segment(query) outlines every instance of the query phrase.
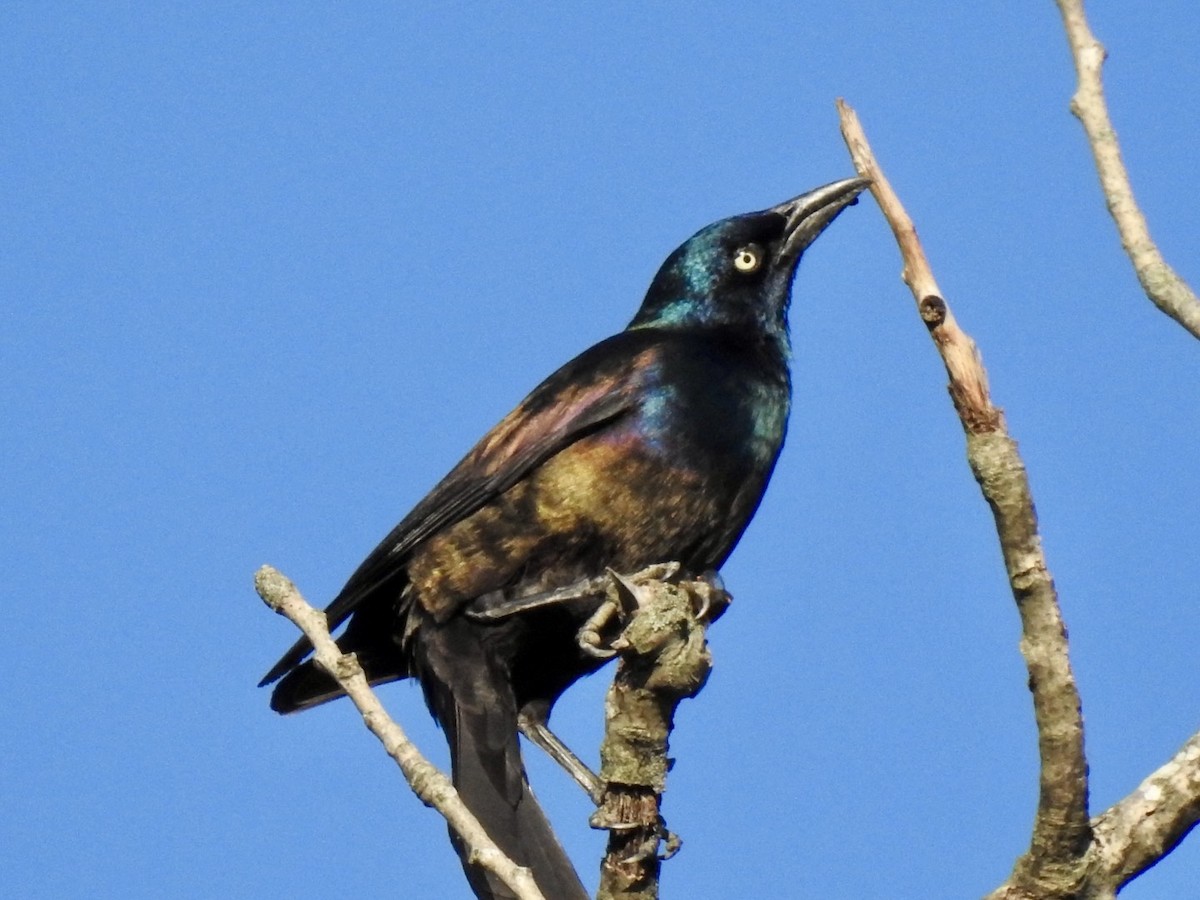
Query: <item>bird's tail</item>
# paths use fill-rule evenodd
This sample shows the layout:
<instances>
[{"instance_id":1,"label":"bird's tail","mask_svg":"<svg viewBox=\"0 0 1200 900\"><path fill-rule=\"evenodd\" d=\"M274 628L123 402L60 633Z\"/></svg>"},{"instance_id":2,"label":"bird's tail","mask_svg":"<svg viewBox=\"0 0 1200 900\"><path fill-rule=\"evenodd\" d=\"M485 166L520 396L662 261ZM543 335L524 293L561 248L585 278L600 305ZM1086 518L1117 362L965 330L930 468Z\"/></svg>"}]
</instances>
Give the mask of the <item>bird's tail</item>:
<instances>
[{"instance_id":1,"label":"bird's tail","mask_svg":"<svg viewBox=\"0 0 1200 900\"><path fill-rule=\"evenodd\" d=\"M422 642L422 682L431 710L444 728L450 746L453 783L464 802L502 852L519 865L529 868L546 900L588 900L588 894L535 797L526 777L519 744L516 705L509 683L476 638L457 634L454 624L448 624ZM472 888L479 900L509 900L515 896L500 880L469 860L469 852L452 830L451 838Z\"/></svg>"},{"instance_id":2,"label":"bird's tail","mask_svg":"<svg viewBox=\"0 0 1200 900\"><path fill-rule=\"evenodd\" d=\"M547 900L585 900L589 896L535 797L525 775L517 734L515 710L471 708L457 703L452 726L447 726L454 784L464 802L502 851L519 865L527 867ZM481 900L509 900L515 896L498 878L470 862L467 850L452 831L451 838L475 894Z\"/></svg>"},{"instance_id":3,"label":"bird's tail","mask_svg":"<svg viewBox=\"0 0 1200 900\"><path fill-rule=\"evenodd\" d=\"M298 712L343 696L343 692L335 680L311 659L304 659L313 649L305 637L296 643L261 681L260 687L279 679L271 698L271 709L282 714ZM411 673L408 660L391 638L392 622L385 617L391 610L385 607L379 611L362 612L353 619L343 635L336 640L341 653L355 653L370 684L375 685L406 678Z\"/></svg>"},{"instance_id":4,"label":"bird's tail","mask_svg":"<svg viewBox=\"0 0 1200 900\"><path fill-rule=\"evenodd\" d=\"M281 714L288 714L305 710L344 696L344 692L335 680L311 659L298 664L282 678L273 690L271 698L271 710ZM376 655L361 651L349 651L344 648L343 652L355 652L369 682L373 686L399 680L408 676L407 670L397 663L395 659L384 655Z\"/></svg>"}]
</instances>

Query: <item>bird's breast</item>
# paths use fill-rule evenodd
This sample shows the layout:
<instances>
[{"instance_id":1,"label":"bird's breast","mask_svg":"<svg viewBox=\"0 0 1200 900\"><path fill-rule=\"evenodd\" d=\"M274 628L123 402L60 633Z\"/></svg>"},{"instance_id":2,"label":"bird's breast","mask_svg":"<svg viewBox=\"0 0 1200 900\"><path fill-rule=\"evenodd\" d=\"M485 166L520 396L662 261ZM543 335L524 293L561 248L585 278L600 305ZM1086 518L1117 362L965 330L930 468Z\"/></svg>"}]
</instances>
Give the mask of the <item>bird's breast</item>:
<instances>
[{"instance_id":1,"label":"bird's breast","mask_svg":"<svg viewBox=\"0 0 1200 900\"><path fill-rule=\"evenodd\" d=\"M540 519L555 522L554 530L575 528L608 548L614 558L605 565L632 567L673 559L692 567L715 567L725 559L758 504L783 441L787 414L787 395L763 386L739 385L723 394L719 384L704 392L670 388L649 394L626 419L578 441L544 465L533 481L534 493L541 499Z\"/></svg>"},{"instance_id":2,"label":"bird's breast","mask_svg":"<svg viewBox=\"0 0 1200 900\"><path fill-rule=\"evenodd\" d=\"M695 572L720 566L733 548L760 500L783 441L788 407L787 378L766 378L752 368L718 364L698 354L678 354L660 366L644 368L636 402L623 414L567 445L486 506L430 539L413 556L407 571L418 601L436 618L444 618L469 599L497 589L539 590L602 574L607 567L630 572L656 562L677 561Z\"/></svg>"}]
</instances>

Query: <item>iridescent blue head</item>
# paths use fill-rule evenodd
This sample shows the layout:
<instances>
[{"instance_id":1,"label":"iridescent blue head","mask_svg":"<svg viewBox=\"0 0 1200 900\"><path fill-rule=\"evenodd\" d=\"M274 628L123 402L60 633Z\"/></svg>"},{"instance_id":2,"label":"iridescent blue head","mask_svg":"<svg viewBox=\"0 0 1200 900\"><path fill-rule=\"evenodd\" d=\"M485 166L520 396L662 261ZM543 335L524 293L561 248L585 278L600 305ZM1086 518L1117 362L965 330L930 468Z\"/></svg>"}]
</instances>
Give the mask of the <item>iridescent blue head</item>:
<instances>
[{"instance_id":1,"label":"iridescent blue head","mask_svg":"<svg viewBox=\"0 0 1200 900\"><path fill-rule=\"evenodd\" d=\"M829 184L768 209L722 220L702 229L670 255L659 270L630 328L737 326L780 336L786 335L786 317L794 273L804 251L847 205L851 205L870 182L857 177Z\"/></svg>"}]
</instances>

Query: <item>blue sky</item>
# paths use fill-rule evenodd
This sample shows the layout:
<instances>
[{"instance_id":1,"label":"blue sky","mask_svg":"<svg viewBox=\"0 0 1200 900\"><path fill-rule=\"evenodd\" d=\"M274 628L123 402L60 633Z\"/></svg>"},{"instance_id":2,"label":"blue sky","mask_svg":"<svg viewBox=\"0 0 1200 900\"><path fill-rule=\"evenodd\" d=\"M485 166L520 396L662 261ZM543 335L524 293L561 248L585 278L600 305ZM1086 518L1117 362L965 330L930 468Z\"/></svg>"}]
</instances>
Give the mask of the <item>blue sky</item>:
<instances>
[{"instance_id":1,"label":"blue sky","mask_svg":"<svg viewBox=\"0 0 1200 900\"><path fill-rule=\"evenodd\" d=\"M0 286L2 568L7 602L0 794L0 872L14 897L292 897L338 890L364 897L467 897L439 820L416 802L345 703L281 720L253 684L294 635L254 597L252 572L266 561L290 574L313 602L324 603L374 544L486 429L557 365L626 323L662 258L698 227L851 174L832 104L841 95L858 109L877 152L915 219L958 320L976 339L1028 466L1083 694L1095 811L1118 799L1175 751L1199 723L1200 552L1196 343L1142 297L1106 216L1080 128L1066 110L1074 78L1054 4L817 3L498 6L9 3L1 13ZM877 211L869 201L849 210L804 259L792 309L796 396L788 444L761 512L724 572L736 603L711 634L717 668L702 697L681 709L665 815L686 845L666 867L664 897L976 897L1000 882L1027 841L1036 787L1035 744L1015 613L985 507L967 470L941 367L898 276L899 259ZM1110 49L1107 89L1137 193L1166 256L1195 284L1200 15L1191 1L1092 5L1093 26ZM587 800L534 752L530 776L590 884L604 838L586 828ZM571 743L593 756L606 677L598 676L564 698L554 721ZM1200 858L1195 837L1123 897L1193 897ZM383 696L422 747L440 761L445 750L413 686L395 685Z\"/></svg>"}]
</instances>

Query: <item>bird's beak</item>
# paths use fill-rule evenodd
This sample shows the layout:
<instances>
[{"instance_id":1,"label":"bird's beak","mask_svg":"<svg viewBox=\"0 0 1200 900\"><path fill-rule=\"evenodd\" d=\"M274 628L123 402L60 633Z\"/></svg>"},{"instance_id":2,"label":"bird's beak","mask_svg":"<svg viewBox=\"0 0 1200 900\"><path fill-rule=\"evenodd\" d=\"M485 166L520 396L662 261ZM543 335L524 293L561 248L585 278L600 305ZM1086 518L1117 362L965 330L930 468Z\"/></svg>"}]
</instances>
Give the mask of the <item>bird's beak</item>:
<instances>
[{"instance_id":1,"label":"bird's beak","mask_svg":"<svg viewBox=\"0 0 1200 900\"><path fill-rule=\"evenodd\" d=\"M846 207L855 203L859 194L871 184L870 179L855 177L831 183L810 191L767 210L784 216L787 220L784 235L778 254L778 261L796 261L804 251Z\"/></svg>"}]
</instances>

